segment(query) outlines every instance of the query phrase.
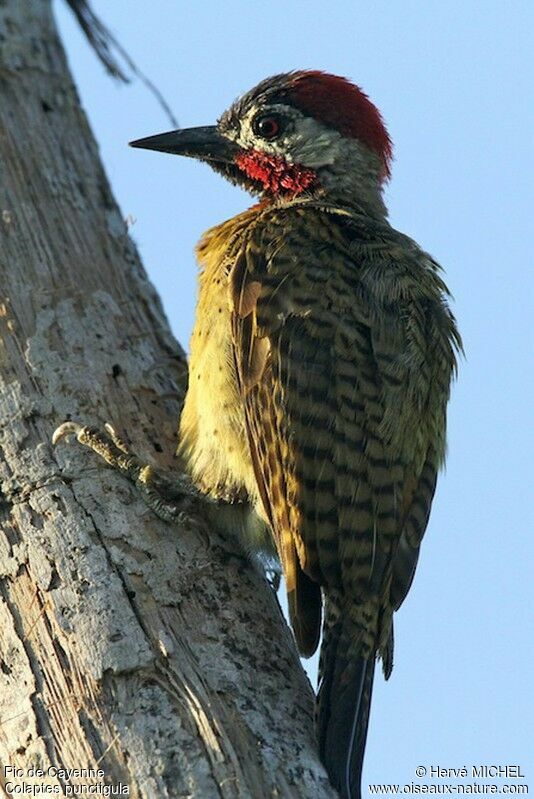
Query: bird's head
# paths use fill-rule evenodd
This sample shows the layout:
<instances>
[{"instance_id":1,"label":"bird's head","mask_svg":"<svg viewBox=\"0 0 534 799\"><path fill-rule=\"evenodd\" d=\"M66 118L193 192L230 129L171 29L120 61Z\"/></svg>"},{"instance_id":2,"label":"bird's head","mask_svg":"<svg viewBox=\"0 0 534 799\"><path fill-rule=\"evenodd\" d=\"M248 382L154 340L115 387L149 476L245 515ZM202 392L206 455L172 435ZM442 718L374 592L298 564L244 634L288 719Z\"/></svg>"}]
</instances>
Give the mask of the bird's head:
<instances>
[{"instance_id":1,"label":"bird's head","mask_svg":"<svg viewBox=\"0 0 534 799\"><path fill-rule=\"evenodd\" d=\"M362 90L344 78L318 71L296 71L268 78L235 102L221 117L216 126L182 129L134 141L132 146L183 155L206 161L218 172L255 195L278 200L304 194L364 203L383 211L380 189L390 174L392 145L380 113Z\"/></svg>"}]
</instances>

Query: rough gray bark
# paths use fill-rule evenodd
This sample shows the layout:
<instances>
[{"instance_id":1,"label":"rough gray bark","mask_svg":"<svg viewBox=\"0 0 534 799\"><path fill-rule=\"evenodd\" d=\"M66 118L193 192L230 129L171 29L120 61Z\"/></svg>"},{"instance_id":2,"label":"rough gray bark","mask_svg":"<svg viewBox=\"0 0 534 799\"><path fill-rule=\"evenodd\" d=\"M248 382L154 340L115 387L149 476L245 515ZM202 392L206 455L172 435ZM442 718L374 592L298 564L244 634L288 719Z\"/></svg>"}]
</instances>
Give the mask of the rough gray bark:
<instances>
[{"instance_id":1,"label":"rough gray bark","mask_svg":"<svg viewBox=\"0 0 534 799\"><path fill-rule=\"evenodd\" d=\"M264 579L213 530L198 522L180 528L156 519L125 480L79 445L50 447L53 429L67 417L100 426L108 419L129 436L134 451L145 459L172 467L177 417L186 374L185 357L171 335L158 300L144 272L108 186L56 32L48 0L2 0L0 10L0 784L48 782L64 790L68 779L49 768L104 769L105 777L72 777L69 784L123 783L134 797L325 797L333 795L315 753L312 727L313 697L275 599ZM33 765L44 770L44 778L31 779L27 770ZM22 769L24 776L14 777L8 767Z\"/></svg>"}]
</instances>

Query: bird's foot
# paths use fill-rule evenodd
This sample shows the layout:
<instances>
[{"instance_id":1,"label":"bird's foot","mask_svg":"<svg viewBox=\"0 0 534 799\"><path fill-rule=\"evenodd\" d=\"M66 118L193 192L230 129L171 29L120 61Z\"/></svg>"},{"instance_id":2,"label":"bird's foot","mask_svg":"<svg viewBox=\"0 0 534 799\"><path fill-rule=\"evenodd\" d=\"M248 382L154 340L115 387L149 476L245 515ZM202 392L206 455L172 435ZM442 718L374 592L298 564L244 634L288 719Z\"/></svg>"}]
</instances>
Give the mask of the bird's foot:
<instances>
[{"instance_id":1,"label":"bird's foot","mask_svg":"<svg viewBox=\"0 0 534 799\"><path fill-rule=\"evenodd\" d=\"M178 475L170 475L150 465L144 463L134 454L130 450L111 424L105 423L106 434L94 427L83 426L71 421L66 421L55 430L51 443L56 446L59 441L73 434L81 444L91 449L115 469L125 474L138 490L148 507L165 521L185 522L189 517L187 511L194 501L196 492L192 485L185 477Z\"/></svg>"}]
</instances>

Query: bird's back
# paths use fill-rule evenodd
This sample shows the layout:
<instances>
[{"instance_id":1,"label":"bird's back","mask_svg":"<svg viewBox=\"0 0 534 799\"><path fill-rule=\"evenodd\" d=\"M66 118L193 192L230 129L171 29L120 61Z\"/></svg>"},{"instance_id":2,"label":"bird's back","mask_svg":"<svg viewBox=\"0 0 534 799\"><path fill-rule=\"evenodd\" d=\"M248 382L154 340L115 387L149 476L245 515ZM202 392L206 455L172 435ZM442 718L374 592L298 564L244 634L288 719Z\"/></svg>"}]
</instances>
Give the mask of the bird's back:
<instances>
[{"instance_id":1,"label":"bird's back","mask_svg":"<svg viewBox=\"0 0 534 799\"><path fill-rule=\"evenodd\" d=\"M300 649L310 655L318 641L322 587L327 606L319 699L319 730L322 754L334 782L346 797L359 780L376 654L381 655L387 677L392 667L392 617L411 584L445 447L445 410L459 341L438 266L410 240L381 220L353 208L305 200L255 208L210 231L198 248L202 271L196 323L191 345L190 383L181 424L182 447L189 453L192 472L203 489L215 496L247 496L272 529L286 577L292 623Z\"/></svg>"}]
</instances>

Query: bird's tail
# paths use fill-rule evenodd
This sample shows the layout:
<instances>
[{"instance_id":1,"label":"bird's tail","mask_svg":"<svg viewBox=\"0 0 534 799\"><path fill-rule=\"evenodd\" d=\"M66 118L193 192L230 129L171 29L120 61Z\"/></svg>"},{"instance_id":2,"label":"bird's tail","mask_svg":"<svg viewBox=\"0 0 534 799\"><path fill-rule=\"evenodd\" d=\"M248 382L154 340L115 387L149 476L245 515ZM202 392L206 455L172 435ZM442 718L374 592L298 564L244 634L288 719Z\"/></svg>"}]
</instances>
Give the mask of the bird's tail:
<instances>
[{"instance_id":1,"label":"bird's tail","mask_svg":"<svg viewBox=\"0 0 534 799\"><path fill-rule=\"evenodd\" d=\"M320 683L318 695L318 731L320 755L332 783L343 799L360 799L362 766L367 734L375 664L375 634L377 621L375 608L370 606L344 608L334 597L327 597L323 641L320 666Z\"/></svg>"}]
</instances>

